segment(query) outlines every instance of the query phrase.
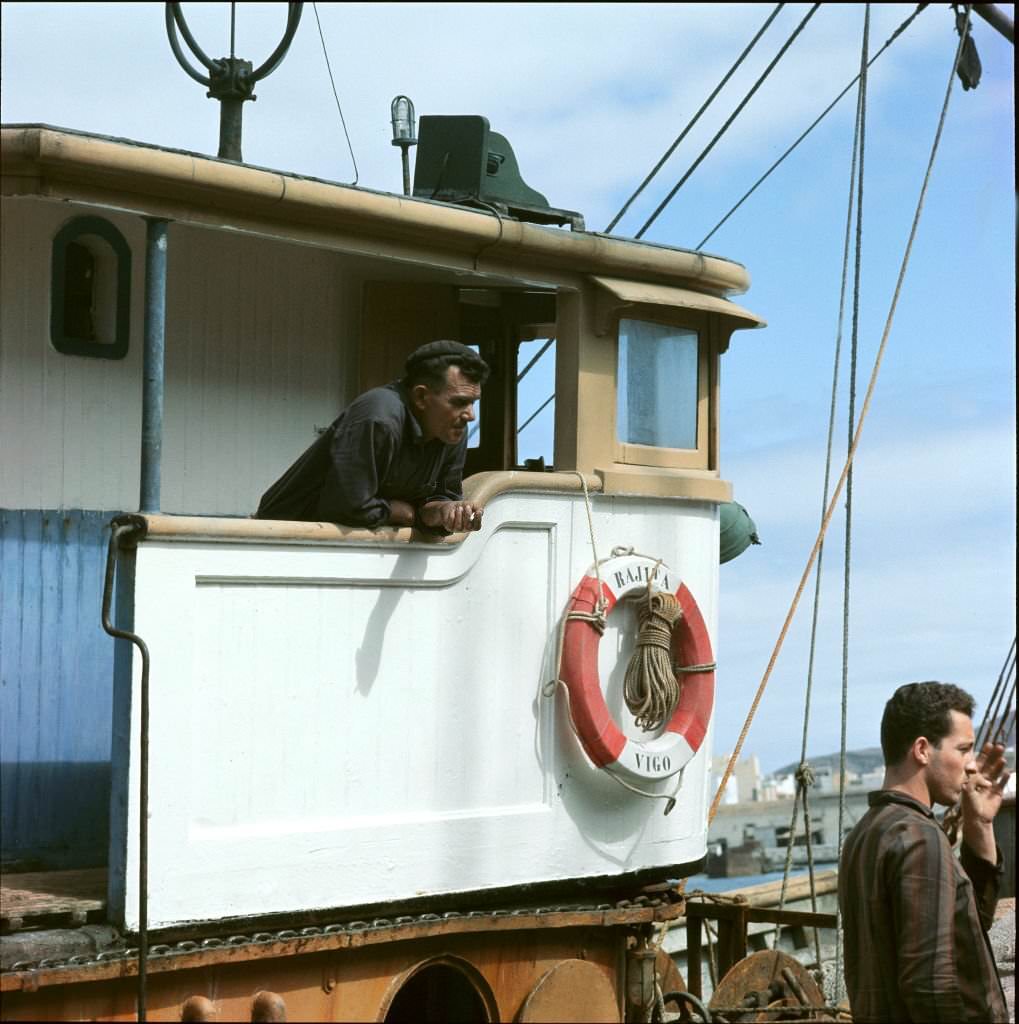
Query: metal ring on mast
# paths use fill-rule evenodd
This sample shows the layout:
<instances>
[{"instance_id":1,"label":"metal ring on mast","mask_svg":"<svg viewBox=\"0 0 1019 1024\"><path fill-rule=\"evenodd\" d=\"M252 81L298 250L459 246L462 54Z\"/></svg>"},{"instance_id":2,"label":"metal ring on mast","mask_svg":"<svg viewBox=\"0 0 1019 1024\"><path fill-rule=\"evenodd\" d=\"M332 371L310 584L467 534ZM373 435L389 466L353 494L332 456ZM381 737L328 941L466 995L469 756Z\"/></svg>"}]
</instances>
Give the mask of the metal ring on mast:
<instances>
[{"instance_id":1,"label":"metal ring on mast","mask_svg":"<svg viewBox=\"0 0 1019 1024\"><path fill-rule=\"evenodd\" d=\"M233 56L213 60L202 50L187 24L179 2L167 2L165 6L166 31L172 52L182 68L190 77L209 89L208 96L221 101L220 143L218 156L241 162L241 127L243 102L256 99L253 91L255 83L271 74L279 65L289 49L303 13L303 2L289 2L286 28L280 42L265 61L254 71L251 62ZM178 30L194 56L207 71L209 76L204 75L190 63L177 36Z\"/></svg>"},{"instance_id":2,"label":"metal ring on mast","mask_svg":"<svg viewBox=\"0 0 1019 1024\"><path fill-rule=\"evenodd\" d=\"M289 48L298 26L303 12L303 2L289 2L287 25L282 40L266 61L252 73L251 78L253 82L258 81L272 73L282 60Z\"/></svg>"},{"instance_id":3,"label":"metal ring on mast","mask_svg":"<svg viewBox=\"0 0 1019 1024\"><path fill-rule=\"evenodd\" d=\"M181 48L177 35L178 28L195 57L212 73L215 68L215 64L198 45L185 20L179 2L167 2L165 6L167 35L173 52L178 62L188 75L208 88L211 84L210 78L204 77L189 64Z\"/></svg>"}]
</instances>

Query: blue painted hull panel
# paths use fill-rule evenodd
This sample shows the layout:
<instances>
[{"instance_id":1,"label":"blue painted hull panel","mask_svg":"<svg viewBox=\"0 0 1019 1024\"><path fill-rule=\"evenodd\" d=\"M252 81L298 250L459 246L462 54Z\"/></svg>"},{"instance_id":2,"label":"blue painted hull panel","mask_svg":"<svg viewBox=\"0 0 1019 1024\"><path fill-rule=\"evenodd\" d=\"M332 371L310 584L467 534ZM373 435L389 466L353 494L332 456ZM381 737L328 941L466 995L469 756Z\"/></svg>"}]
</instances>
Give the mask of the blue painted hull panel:
<instances>
[{"instance_id":1,"label":"blue painted hull panel","mask_svg":"<svg viewBox=\"0 0 1019 1024\"><path fill-rule=\"evenodd\" d=\"M110 761L114 641L101 629L101 603L109 520L117 513L106 511L58 510L0 510L0 830L3 862L26 861L49 867L87 867L106 863L109 838Z\"/></svg>"}]
</instances>

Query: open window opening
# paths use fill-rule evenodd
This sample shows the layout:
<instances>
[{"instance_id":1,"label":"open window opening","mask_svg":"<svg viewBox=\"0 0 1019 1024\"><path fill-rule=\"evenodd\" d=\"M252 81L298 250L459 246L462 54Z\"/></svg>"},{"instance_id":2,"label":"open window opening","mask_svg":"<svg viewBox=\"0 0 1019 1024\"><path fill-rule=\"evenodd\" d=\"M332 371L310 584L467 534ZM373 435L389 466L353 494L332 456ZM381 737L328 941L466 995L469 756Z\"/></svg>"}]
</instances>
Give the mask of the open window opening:
<instances>
[{"instance_id":1,"label":"open window opening","mask_svg":"<svg viewBox=\"0 0 1019 1024\"><path fill-rule=\"evenodd\" d=\"M555 372L556 342L553 336L518 341L517 350L516 411L516 446L514 463L519 467L528 470L541 471L551 468L553 462L555 415Z\"/></svg>"},{"instance_id":2,"label":"open window opening","mask_svg":"<svg viewBox=\"0 0 1019 1024\"><path fill-rule=\"evenodd\" d=\"M404 1022L433 1022L440 1024L451 1022L488 1022L495 1019L494 1000L483 979L468 964L449 961L428 964L414 971L395 995L383 1020L389 1024L400 1024Z\"/></svg>"},{"instance_id":3,"label":"open window opening","mask_svg":"<svg viewBox=\"0 0 1019 1024\"><path fill-rule=\"evenodd\" d=\"M555 411L555 336L516 340L516 375L512 399L512 408L515 416L510 463L512 468L541 472L552 468L554 445ZM468 450L480 449L482 434L482 397L476 408L476 419L469 432ZM476 351L481 352L480 345L469 345Z\"/></svg>"},{"instance_id":4,"label":"open window opening","mask_svg":"<svg viewBox=\"0 0 1019 1024\"><path fill-rule=\"evenodd\" d=\"M554 446L555 334L556 301L554 293L493 289L459 289L460 341L476 349L492 369L476 411L477 419L471 430L465 471L467 475L488 470L526 469L539 471L550 468Z\"/></svg>"},{"instance_id":5,"label":"open window opening","mask_svg":"<svg viewBox=\"0 0 1019 1024\"><path fill-rule=\"evenodd\" d=\"M475 421L469 429L464 477L487 471L550 469L554 448L557 296L555 292L508 287L464 287L397 280L365 281L362 312L359 387L362 392L401 377L406 357L421 344L440 339L456 340L476 350L487 363L491 372L475 410Z\"/></svg>"}]
</instances>

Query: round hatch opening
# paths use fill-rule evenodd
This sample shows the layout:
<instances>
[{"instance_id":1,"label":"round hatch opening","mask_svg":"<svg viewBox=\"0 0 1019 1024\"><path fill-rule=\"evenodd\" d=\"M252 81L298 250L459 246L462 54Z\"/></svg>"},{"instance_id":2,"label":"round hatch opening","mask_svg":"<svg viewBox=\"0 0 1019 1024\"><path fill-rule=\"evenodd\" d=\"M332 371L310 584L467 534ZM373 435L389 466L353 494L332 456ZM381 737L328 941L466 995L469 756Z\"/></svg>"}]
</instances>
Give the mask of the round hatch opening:
<instances>
[{"instance_id":1,"label":"round hatch opening","mask_svg":"<svg viewBox=\"0 0 1019 1024\"><path fill-rule=\"evenodd\" d=\"M388 1024L400 1024L404 1022L441 1022L445 1024L486 1024L497 1019L495 1000L488 985L480 974L468 963L451 956L428 961L412 969L394 996L383 1019Z\"/></svg>"}]
</instances>

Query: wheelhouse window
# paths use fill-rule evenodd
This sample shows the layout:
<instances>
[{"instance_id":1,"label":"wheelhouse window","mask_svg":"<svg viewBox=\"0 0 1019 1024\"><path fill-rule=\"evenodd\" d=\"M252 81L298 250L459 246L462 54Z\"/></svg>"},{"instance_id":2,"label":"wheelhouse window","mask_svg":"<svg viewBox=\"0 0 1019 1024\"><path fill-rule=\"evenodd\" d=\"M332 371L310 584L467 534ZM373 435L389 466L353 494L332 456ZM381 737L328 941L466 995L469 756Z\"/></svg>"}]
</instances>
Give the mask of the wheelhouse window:
<instances>
[{"instance_id":1,"label":"wheelhouse window","mask_svg":"<svg viewBox=\"0 0 1019 1024\"><path fill-rule=\"evenodd\" d=\"M519 342L517 353L516 400L516 451L515 464L523 468L536 470L551 468L553 460L555 413L555 337L540 337Z\"/></svg>"},{"instance_id":2,"label":"wheelhouse window","mask_svg":"<svg viewBox=\"0 0 1019 1024\"><path fill-rule=\"evenodd\" d=\"M700 354L698 332L691 329L631 319L621 319L618 325L617 424L618 438L622 443L673 449L697 449L699 445Z\"/></svg>"},{"instance_id":3,"label":"wheelhouse window","mask_svg":"<svg viewBox=\"0 0 1019 1024\"><path fill-rule=\"evenodd\" d=\"M51 339L55 348L63 354L121 360L128 352L130 316L131 251L123 235L111 222L99 217L76 217L62 227L52 242Z\"/></svg>"}]
</instances>

